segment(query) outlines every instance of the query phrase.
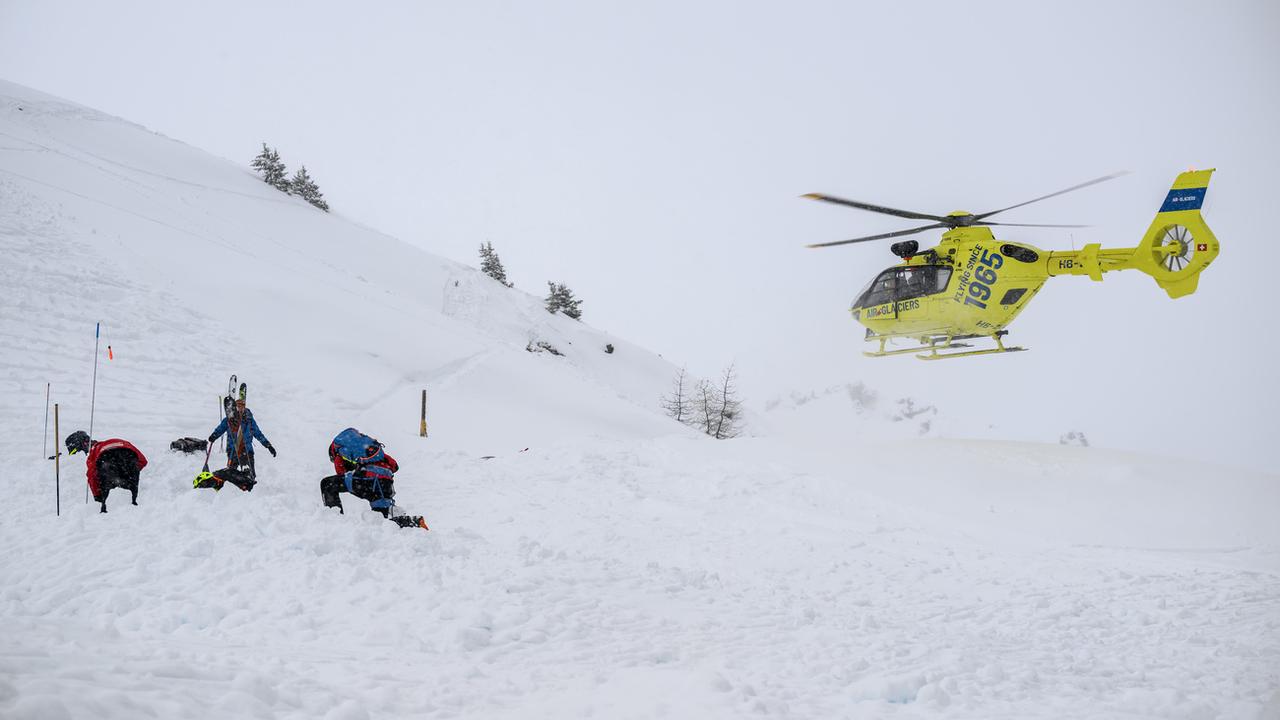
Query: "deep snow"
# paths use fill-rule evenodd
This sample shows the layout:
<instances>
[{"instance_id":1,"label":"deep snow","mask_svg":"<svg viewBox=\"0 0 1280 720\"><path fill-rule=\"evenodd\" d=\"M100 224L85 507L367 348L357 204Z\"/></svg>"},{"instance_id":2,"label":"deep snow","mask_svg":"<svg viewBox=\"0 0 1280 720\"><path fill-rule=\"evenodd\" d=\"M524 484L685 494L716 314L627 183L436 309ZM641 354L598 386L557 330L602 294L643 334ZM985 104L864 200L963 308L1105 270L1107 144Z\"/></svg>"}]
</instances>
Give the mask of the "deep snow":
<instances>
[{"instance_id":1,"label":"deep snow","mask_svg":"<svg viewBox=\"0 0 1280 720\"><path fill-rule=\"evenodd\" d=\"M932 416L895 422L889 399L875 406L842 389L753 412L753 436L716 443L675 424L656 410L676 367L638 346L542 309L540 299L278 193L241 168L126 122L14 85L0 82L0 243L5 265L0 317L0 448L10 460L0 470L0 620L0 718L731 717L1280 717L1280 478L1115 451L1003 442ZM113 493L106 516L83 502L83 460L62 458L62 517L53 516L53 465L42 458L45 382L62 408L62 435L87 426L95 322L103 322L93 434L130 438L149 455L137 509ZM381 438L401 464L399 503L427 516L432 532L401 531L348 498L346 516L321 509L318 488L329 438L350 424ZM260 484L252 494L190 490L200 459L165 450L176 436L206 436L218 419L217 394L233 371L249 383L250 406L281 456L259 456ZM416 437L419 392L430 391L430 438ZM539 339L564 351L563 358L525 351Z\"/></svg>"}]
</instances>

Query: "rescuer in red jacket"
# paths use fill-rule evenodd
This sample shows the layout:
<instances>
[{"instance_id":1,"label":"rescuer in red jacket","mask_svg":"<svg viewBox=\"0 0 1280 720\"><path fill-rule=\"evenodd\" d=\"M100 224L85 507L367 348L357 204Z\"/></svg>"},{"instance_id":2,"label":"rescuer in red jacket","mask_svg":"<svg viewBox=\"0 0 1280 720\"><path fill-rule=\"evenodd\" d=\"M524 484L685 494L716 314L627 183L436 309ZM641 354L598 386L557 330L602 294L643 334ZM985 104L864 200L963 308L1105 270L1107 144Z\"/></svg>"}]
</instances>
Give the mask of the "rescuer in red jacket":
<instances>
[{"instance_id":1,"label":"rescuer in red jacket","mask_svg":"<svg viewBox=\"0 0 1280 720\"><path fill-rule=\"evenodd\" d=\"M137 505L138 484L140 471L148 464L145 457L133 444L121 439L110 439L93 442L85 431L76 431L67 437L65 443L70 455L79 452L87 453L86 464L87 481L95 501L101 503L101 513L106 513L106 498L110 490L117 487L130 490L132 505Z\"/></svg>"}]
</instances>

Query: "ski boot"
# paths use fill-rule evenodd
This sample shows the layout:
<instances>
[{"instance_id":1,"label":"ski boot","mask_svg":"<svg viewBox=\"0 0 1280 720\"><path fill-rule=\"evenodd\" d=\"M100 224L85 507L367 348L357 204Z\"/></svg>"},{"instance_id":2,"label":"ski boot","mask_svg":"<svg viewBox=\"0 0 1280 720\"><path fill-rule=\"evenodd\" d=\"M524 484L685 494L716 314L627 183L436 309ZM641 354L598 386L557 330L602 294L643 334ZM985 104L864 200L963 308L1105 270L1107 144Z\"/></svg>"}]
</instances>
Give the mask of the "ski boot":
<instances>
[{"instance_id":1,"label":"ski boot","mask_svg":"<svg viewBox=\"0 0 1280 720\"><path fill-rule=\"evenodd\" d=\"M389 519L398 525L403 528L409 528L418 527L428 531L429 529L422 516L402 515L400 516L390 517Z\"/></svg>"}]
</instances>

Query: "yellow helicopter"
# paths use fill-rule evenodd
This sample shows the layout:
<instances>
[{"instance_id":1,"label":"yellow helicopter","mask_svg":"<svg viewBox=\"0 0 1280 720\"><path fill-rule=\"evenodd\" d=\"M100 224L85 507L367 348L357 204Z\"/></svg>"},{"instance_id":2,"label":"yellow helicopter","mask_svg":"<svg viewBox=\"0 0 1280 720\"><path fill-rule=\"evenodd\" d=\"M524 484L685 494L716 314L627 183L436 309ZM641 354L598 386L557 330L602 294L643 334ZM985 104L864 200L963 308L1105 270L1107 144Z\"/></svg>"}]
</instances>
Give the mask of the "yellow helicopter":
<instances>
[{"instance_id":1,"label":"yellow helicopter","mask_svg":"<svg viewBox=\"0 0 1280 720\"><path fill-rule=\"evenodd\" d=\"M1045 251L1027 244L996 239L989 226L1042 227L1086 227L1077 225L1047 225L989 222L990 216L1118 177L1124 173L1111 174L1019 204L980 214L959 211L942 216L901 210L815 193L803 197L898 217L935 221L922 227L840 241L811 244L810 249L899 237L937 228L947 228L937 246L921 251L917 241L896 242L890 250L903 261L877 275L856 297L850 309L854 319L866 326L866 341L878 341L878 350L863 354L873 357L916 353L919 358L929 360L1021 351L1025 348L1004 346L1005 329L1052 275L1086 275L1099 282L1105 272L1133 268L1149 274L1173 299L1195 292L1199 274L1219 255L1219 243L1200 213L1213 169L1180 173L1138 247L1107 249L1093 243L1072 251ZM990 337L995 348L952 351L973 346L958 341ZM897 337L919 342L905 349L886 349L886 342Z\"/></svg>"}]
</instances>

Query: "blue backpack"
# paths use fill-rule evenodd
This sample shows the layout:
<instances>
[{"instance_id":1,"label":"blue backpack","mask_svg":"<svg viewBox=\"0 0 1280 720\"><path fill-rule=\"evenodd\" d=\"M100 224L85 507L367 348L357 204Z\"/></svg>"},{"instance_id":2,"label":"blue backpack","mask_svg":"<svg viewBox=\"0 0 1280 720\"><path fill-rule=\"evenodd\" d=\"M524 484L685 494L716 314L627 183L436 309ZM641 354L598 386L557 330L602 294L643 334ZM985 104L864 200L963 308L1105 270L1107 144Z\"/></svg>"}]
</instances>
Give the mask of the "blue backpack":
<instances>
[{"instance_id":1,"label":"blue backpack","mask_svg":"<svg viewBox=\"0 0 1280 720\"><path fill-rule=\"evenodd\" d=\"M357 465L363 465L380 461L385 457L382 444L375 439L361 433L353 428L347 428L336 436L330 446L329 453L331 458L341 457L348 462Z\"/></svg>"}]
</instances>

